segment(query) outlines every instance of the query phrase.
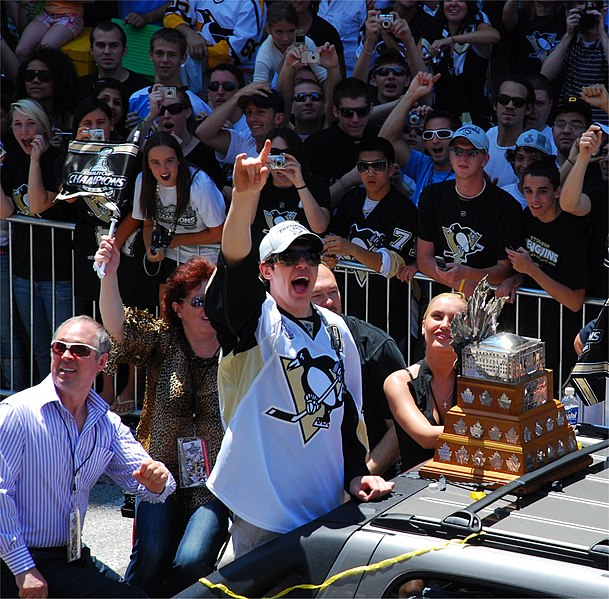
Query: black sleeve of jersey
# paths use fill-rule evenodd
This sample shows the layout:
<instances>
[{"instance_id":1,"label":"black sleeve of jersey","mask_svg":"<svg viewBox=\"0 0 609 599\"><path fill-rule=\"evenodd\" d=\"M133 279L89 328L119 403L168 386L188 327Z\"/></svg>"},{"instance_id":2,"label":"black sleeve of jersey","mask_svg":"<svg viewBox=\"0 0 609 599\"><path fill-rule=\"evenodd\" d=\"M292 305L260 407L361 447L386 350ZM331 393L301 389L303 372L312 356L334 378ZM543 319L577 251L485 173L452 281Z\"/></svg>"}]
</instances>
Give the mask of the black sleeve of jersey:
<instances>
[{"instance_id":1,"label":"black sleeve of jersey","mask_svg":"<svg viewBox=\"0 0 609 599\"><path fill-rule=\"evenodd\" d=\"M333 234L338 235L345 238L349 237L351 225L353 224L353 220L352 215L354 211L355 204L359 202L359 188L355 188L346 192L339 201L332 213L328 230Z\"/></svg>"},{"instance_id":2,"label":"black sleeve of jersey","mask_svg":"<svg viewBox=\"0 0 609 599\"><path fill-rule=\"evenodd\" d=\"M503 217L498 220L499 225L501 229L495 237L495 251L498 260L503 259L507 259L507 254L505 250L506 242L509 242L512 247L516 248L521 247L525 247L525 241L523 215L523 211L517 200L502 190L499 190L507 195L502 198L506 203L506 207L503 213Z\"/></svg>"},{"instance_id":3,"label":"black sleeve of jersey","mask_svg":"<svg viewBox=\"0 0 609 599\"><path fill-rule=\"evenodd\" d=\"M310 191L320 207L325 208L331 211L331 198L328 184L322 177L315 175L311 175L310 180Z\"/></svg>"},{"instance_id":4,"label":"black sleeve of jersey","mask_svg":"<svg viewBox=\"0 0 609 599\"><path fill-rule=\"evenodd\" d=\"M225 354L233 350L245 350L253 338L261 311L261 307L266 297L266 288L258 276L258 263L253 249L246 259L236 267L228 267L224 262L222 253L220 252L216 270L206 290L205 305L205 311L212 325L217 332L220 343Z\"/></svg>"},{"instance_id":5,"label":"black sleeve of jersey","mask_svg":"<svg viewBox=\"0 0 609 599\"><path fill-rule=\"evenodd\" d=\"M388 334L386 340L371 357L369 361L362 370L362 378L367 377L366 386L367 390L373 395L374 401L376 406L380 411L384 419L392 419L392 414L383 388L385 380L389 375L398 370L405 369L406 365L404 358L395 341Z\"/></svg>"},{"instance_id":6,"label":"black sleeve of jersey","mask_svg":"<svg viewBox=\"0 0 609 599\"><path fill-rule=\"evenodd\" d=\"M343 458L344 464L344 488L348 493L350 483L353 478L370 474L366 464L366 459L367 449L361 442L357 435L357 431L359 418L353 399L349 393L345 398L343 414L343 419L341 427Z\"/></svg>"}]
</instances>

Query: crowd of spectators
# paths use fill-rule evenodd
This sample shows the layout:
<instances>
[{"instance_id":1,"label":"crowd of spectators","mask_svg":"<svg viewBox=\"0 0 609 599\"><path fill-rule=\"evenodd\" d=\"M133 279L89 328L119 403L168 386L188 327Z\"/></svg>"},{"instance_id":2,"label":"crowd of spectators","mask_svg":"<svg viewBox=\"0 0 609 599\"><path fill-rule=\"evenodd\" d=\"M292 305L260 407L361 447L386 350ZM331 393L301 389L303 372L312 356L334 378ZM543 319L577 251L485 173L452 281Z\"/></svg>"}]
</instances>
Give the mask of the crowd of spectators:
<instances>
[{"instance_id":1,"label":"crowd of spectators","mask_svg":"<svg viewBox=\"0 0 609 599\"><path fill-rule=\"evenodd\" d=\"M430 299L415 277L418 271L434 281L433 293L455 290L469 296L484 276L514 303L518 287L542 289L554 299L544 303L543 322L523 300L519 332L544 339L548 366L555 370L555 390L563 383L556 372L562 361L564 378L577 357L570 344L582 322L584 296L607 298L608 193L609 55L606 1L556 1L272 0L257 2L87 0L80 2L2 2L2 51L0 237L1 388L19 391L50 373L49 345L54 327L73 314L99 318L100 280L92 266L102 236L114 232L113 248L121 252L115 295L126 306L157 311L174 271L197 254L215 264L231 198L233 166L238 155L257 156L270 139L270 173L249 218L254 249L274 225L294 219L324 239L323 262L333 270L340 259L364 265L337 279L349 314L387 330L406 359L422 359L426 340L422 316ZM107 172L111 154L126 156L125 184L119 191L65 191L70 174ZM134 408L134 369L126 358L118 384L100 374L98 386L107 402L120 414ZM152 78L124 67L129 33L151 25L149 56ZM94 70L80 76L65 46L86 28ZM73 238L63 229L29 225L26 218L75 223ZM508 309L507 326L517 325ZM9 225L9 216L26 217Z\"/></svg>"}]
</instances>

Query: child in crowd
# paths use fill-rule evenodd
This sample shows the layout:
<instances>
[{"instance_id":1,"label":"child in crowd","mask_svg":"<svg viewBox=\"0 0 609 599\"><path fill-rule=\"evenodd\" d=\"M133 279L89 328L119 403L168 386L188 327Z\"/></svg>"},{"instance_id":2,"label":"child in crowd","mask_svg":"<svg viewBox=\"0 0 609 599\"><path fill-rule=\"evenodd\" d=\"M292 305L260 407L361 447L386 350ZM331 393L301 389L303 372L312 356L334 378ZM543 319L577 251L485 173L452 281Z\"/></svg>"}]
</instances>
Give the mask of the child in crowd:
<instances>
[{"instance_id":1,"label":"child in crowd","mask_svg":"<svg viewBox=\"0 0 609 599\"><path fill-rule=\"evenodd\" d=\"M266 29L268 36L259 48L256 58L253 81L265 81L272 85L283 61L285 52L295 43L296 35L296 29L298 25L298 16L293 6L289 2L279 1L271 4L268 10ZM323 83L327 77L327 70L315 62L311 62L310 66L318 80ZM316 53L319 58L315 42L308 37L304 37L305 48L301 51L301 62L307 62L302 57L304 52Z\"/></svg>"}]
</instances>

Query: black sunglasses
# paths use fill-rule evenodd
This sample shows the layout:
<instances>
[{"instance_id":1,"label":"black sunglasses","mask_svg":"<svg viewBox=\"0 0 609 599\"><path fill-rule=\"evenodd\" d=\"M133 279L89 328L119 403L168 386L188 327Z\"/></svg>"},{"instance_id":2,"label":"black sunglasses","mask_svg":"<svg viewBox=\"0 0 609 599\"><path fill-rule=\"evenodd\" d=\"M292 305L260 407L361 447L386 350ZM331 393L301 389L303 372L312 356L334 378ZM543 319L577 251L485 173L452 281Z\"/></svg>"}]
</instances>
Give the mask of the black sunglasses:
<instances>
[{"instance_id":1,"label":"black sunglasses","mask_svg":"<svg viewBox=\"0 0 609 599\"><path fill-rule=\"evenodd\" d=\"M423 131L422 136L423 140L427 141L431 141L435 134L438 139L450 139L454 132L450 129L437 129L435 130L427 130Z\"/></svg>"},{"instance_id":2,"label":"black sunglasses","mask_svg":"<svg viewBox=\"0 0 609 599\"><path fill-rule=\"evenodd\" d=\"M190 299L188 298L178 298L182 301L189 302L192 307L196 309L199 308L203 308L205 304L205 297L203 296L196 296Z\"/></svg>"},{"instance_id":3,"label":"black sunglasses","mask_svg":"<svg viewBox=\"0 0 609 599\"><path fill-rule=\"evenodd\" d=\"M483 153L483 150L475 149L467 149L451 146L450 151L454 153L457 157L461 157L465 153L467 157L472 158L476 157Z\"/></svg>"},{"instance_id":4,"label":"black sunglasses","mask_svg":"<svg viewBox=\"0 0 609 599\"><path fill-rule=\"evenodd\" d=\"M92 352L101 353L97 348L83 343L71 343L59 341L53 341L50 347L52 352L57 355L63 355L67 349L73 357L81 358L85 358L90 356Z\"/></svg>"},{"instance_id":5,"label":"black sunglasses","mask_svg":"<svg viewBox=\"0 0 609 599\"><path fill-rule=\"evenodd\" d=\"M381 66L374 71L375 75L377 75L385 77L392 73L397 77L404 76L408 73L403 67L395 66Z\"/></svg>"},{"instance_id":6,"label":"black sunglasses","mask_svg":"<svg viewBox=\"0 0 609 599\"><path fill-rule=\"evenodd\" d=\"M309 97L312 102L320 102L324 100L324 98L322 94L318 92L313 92L309 93L303 92L299 92L293 96L293 101L298 103L302 103L306 102Z\"/></svg>"},{"instance_id":7,"label":"black sunglasses","mask_svg":"<svg viewBox=\"0 0 609 599\"><path fill-rule=\"evenodd\" d=\"M291 267L297 265L303 257L310 266L318 266L321 262L321 256L319 252L308 249L294 249L271 255L265 262L268 264L279 263L285 266Z\"/></svg>"},{"instance_id":8,"label":"black sunglasses","mask_svg":"<svg viewBox=\"0 0 609 599\"><path fill-rule=\"evenodd\" d=\"M511 101L515 108L522 108L526 103L526 99L518 97L512 97L506 94L499 94L497 97L497 102L502 105L506 106Z\"/></svg>"},{"instance_id":9,"label":"black sunglasses","mask_svg":"<svg viewBox=\"0 0 609 599\"><path fill-rule=\"evenodd\" d=\"M25 71L24 78L26 82L31 82L37 78L40 82L44 83L51 82L53 78L50 70L31 70L29 69Z\"/></svg>"},{"instance_id":10,"label":"black sunglasses","mask_svg":"<svg viewBox=\"0 0 609 599\"><path fill-rule=\"evenodd\" d=\"M184 104L180 103L174 103L167 106L161 106L160 109L159 116L163 116L167 111L171 115L175 115L179 114L185 110Z\"/></svg>"},{"instance_id":11,"label":"black sunglasses","mask_svg":"<svg viewBox=\"0 0 609 599\"><path fill-rule=\"evenodd\" d=\"M361 106L353 108L344 107L340 107L338 110L341 115L346 118L352 118L355 113L359 117L363 117L369 115L370 111L371 110L369 106Z\"/></svg>"},{"instance_id":12,"label":"black sunglasses","mask_svg":"<svg viewBox=\"0 0 609 599\"><path fill-rule=\"evenodd\" d=\"M386 171L388 167L388 162L385 160L378 160L376 161L357 161L357 171L360 173L367 173L371 167L373 172L377 173Z\"/></svg>"},{"instance_id":13,"label":"black sunglasses","mask_svg":"<svg viewBox=\"0 0 609 599\"><path fill-rule=\"evenodd\" d=\"M233 91L238 89L238 85L234 83L229 81L223 82L214 81L209 83L208 88L211 91L217 92L221 87L226 91Z\"/></svg>"}]
</instances>

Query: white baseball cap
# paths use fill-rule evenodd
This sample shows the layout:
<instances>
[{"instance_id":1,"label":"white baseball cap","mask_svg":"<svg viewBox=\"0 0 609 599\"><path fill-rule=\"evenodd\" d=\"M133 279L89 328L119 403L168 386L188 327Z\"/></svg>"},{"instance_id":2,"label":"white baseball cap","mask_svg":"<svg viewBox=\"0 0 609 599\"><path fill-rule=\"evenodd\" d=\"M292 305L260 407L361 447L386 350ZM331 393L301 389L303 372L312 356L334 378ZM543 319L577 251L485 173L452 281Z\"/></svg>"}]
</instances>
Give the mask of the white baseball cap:
<instances>
[{"instance_id":1,"label":"white baseball cap","mask_svg":"<svg viewBox=\"0 0 609 599\"><path fill-rule=\"evenodd\" d=\"M301 239L311 243L312 249L321 253L323 249L323 243L320 237L310 231L299 222L291 220L287 220L273 226L262 240L259 249L260 261L263 262L271 255L283 252L294 242Z\"/></svg>"},{"instance_id":2,"label":"white baseball cap","mask_svg":"<svg viewBox=\"0 0 609 599\"><path fill-rule=\"evenodd\" d=\"M468 141L477 149L488 152L489 148L489 143L485 131L476 125L468 124L456 130L451 137L450 146L459 138L462 138Z\"/></svg>"}]
</instances>

